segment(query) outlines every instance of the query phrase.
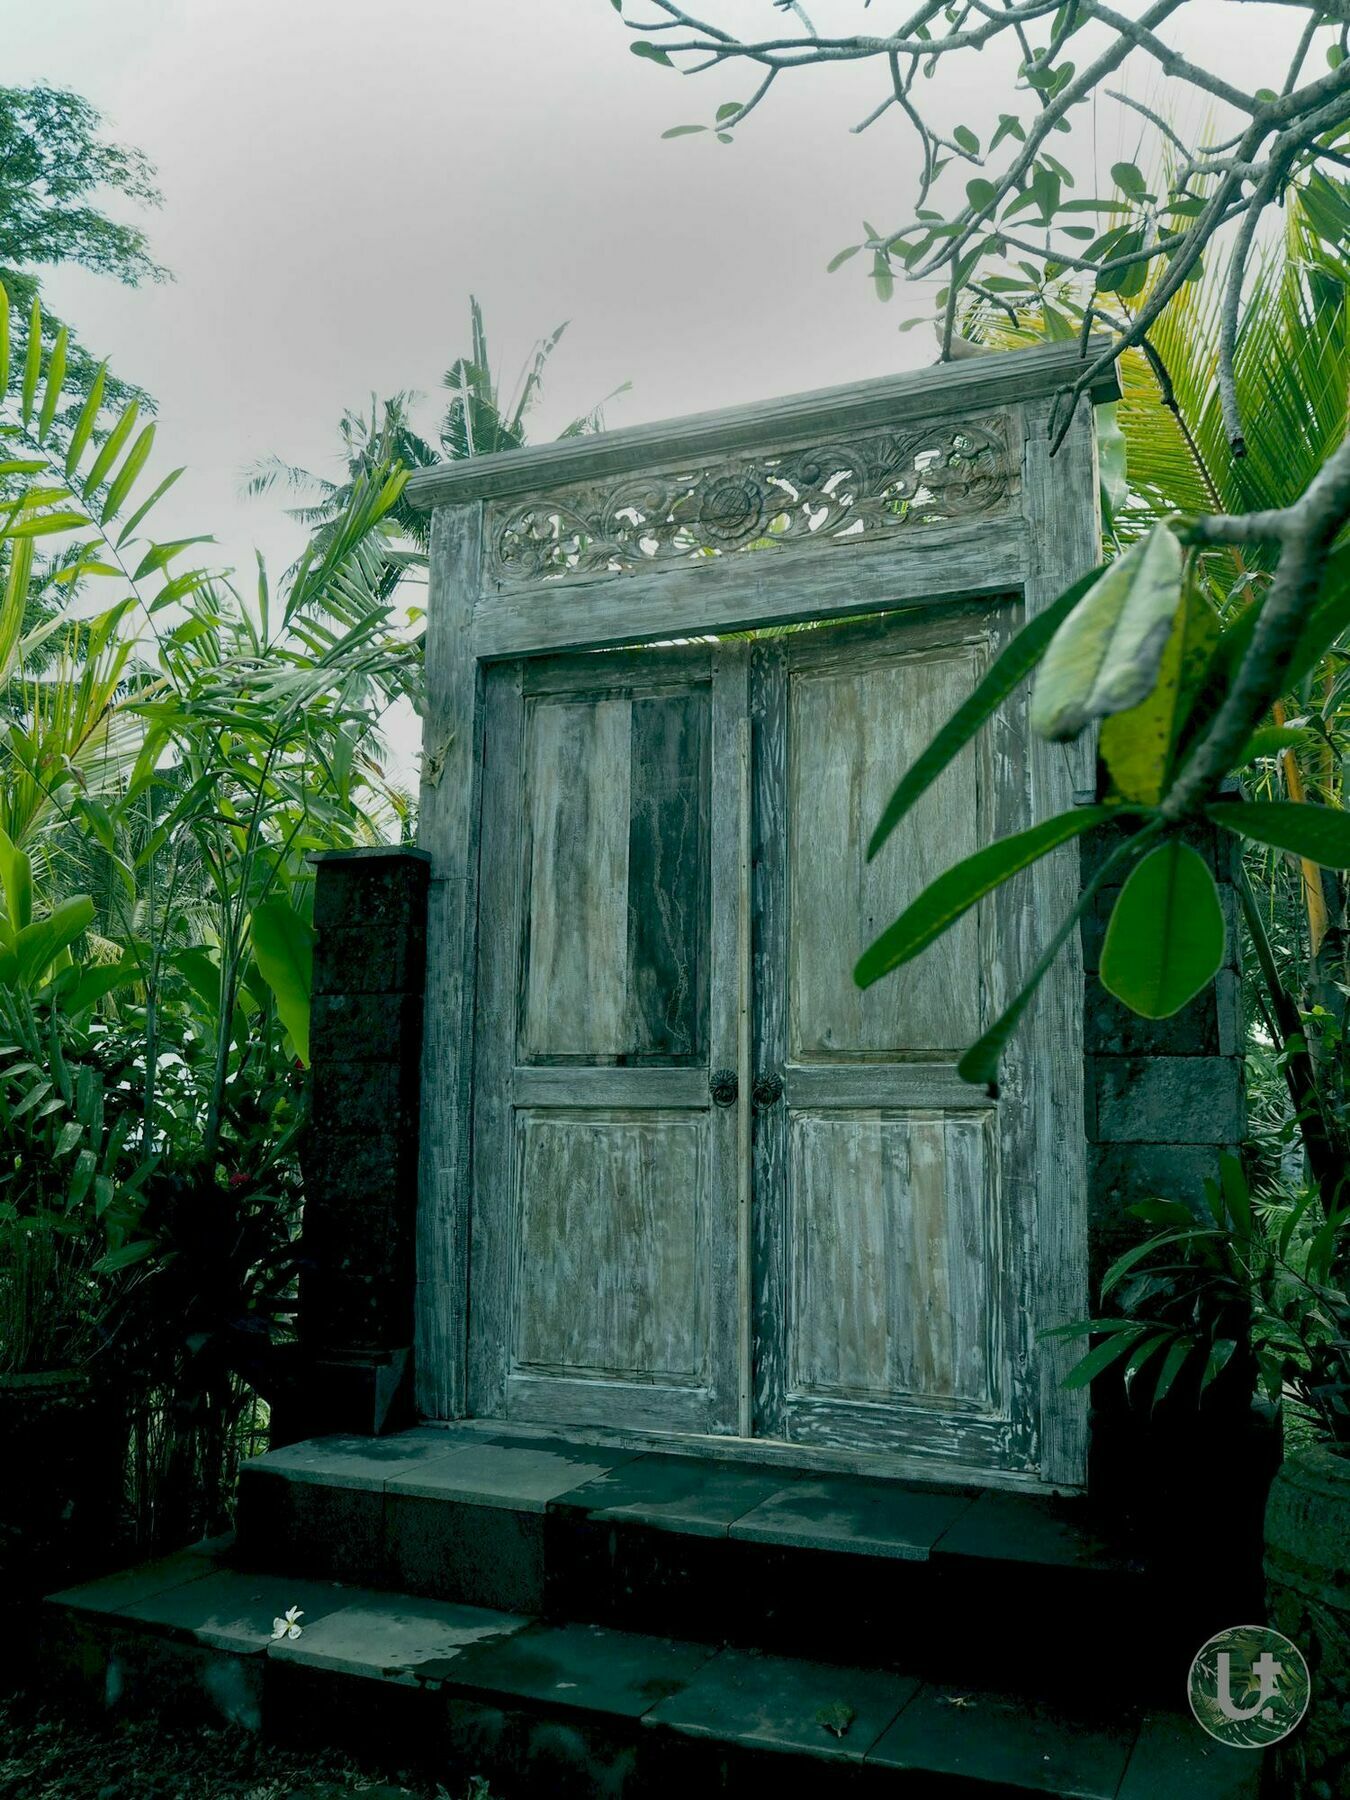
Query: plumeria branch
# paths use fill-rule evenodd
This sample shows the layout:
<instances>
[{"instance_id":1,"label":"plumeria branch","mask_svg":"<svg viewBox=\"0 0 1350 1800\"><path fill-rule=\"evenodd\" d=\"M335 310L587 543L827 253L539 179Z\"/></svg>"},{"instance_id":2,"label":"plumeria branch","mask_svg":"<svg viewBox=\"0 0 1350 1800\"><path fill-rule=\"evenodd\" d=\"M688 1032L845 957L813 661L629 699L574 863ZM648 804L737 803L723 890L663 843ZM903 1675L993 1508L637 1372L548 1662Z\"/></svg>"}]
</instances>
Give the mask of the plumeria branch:
<instances>
[{"instance_id":1,"label":"plumeria branch","mask_svg":"<svg viewBox=\"0 0 1350 1800\"><path fill-rule=\"evenodd\" d=\"M1089 313L1100 293L1136 291L1158 270L1139 309L1110 344L1086 361L1070 398L1075 403L1106 367L1129 347L1144 345L1149 332L1220 232L1236 224L1220 321L1217 380L1225 427L1235 456L1246 452L1234 373L1239 311L1251 257L1270 208L1321 159L1343 167L1350 159L1334 140L1350 125L1350 0L1280 0L1306 16L1278 93L1266 87L1249 92L1178 51L1159 35L1189 0L1154 0L1135 18L1105 0L922 0L889 35L820 35L793 0L774 0L780 13L792 14L804 28L797 34L748 37L668 0L645 0L656 16L624 18L641 42L634 45L687 73L742 62L762 70L761 81L750 102L719 124L724 133L760 105L774 79L785 72L832 63L881 62L888 91L854 129L871 127L894 108L920 139L919 211L922 214L948 161L983 172L949 221L930 214L871 244L873 253L917 276L949 275L948 291L940 297L942 355L951 357L961 291L991 298L980 265L1015 249L1090 278ZM1067 128L1071 111L1102 91L1140 114L1162 134L1178 161L1169 197L1127 195L1143 212L1136 243L1068 253L1048 241L1057 208L1059 173L1040 209L1046 243L1034 244L1024 232L1003 225L1039 196L1054 170L1069 178L1046 148L1052 133ZM1029 120L1005 120L992 144L983 148L972 132L938 128L928 116L931 85L919 86L961 52L977 52L1005 36L1019 51L1022 82L1037 95L1038 110ZM1156 108L1105 84L1132 55L1239 116L1239 129L1225 139L1190 147ZM1326 74L1302 80L1319 31L1340 39ZM1063 59L1066 50L1094 34L1092 58L1079 67ZM984 173L1005 134L1016 143L1001 172ZM1060 413L1061 436L1072 416L1072 405Z\"/></svg>"}]
</instances>

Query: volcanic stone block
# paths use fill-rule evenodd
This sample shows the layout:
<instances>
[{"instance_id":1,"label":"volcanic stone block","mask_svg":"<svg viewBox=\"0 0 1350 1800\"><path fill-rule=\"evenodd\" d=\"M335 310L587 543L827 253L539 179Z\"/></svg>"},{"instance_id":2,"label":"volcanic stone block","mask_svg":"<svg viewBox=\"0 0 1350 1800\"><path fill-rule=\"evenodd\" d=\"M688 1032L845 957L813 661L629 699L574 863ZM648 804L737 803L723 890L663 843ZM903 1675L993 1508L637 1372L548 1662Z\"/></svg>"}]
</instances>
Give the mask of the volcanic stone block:
<instances>
[{"instance_id":1,"label":"volcanic stone block","mask_svg":"<svg viewBox=\"0 0 1350 1800\"><path fill-rule=\"evenodd\" d=\"M1097 1141L1115 1142L1225 1145L1241 1140L1244 1127L1241 1068L1236 1059L1219 1057L1150 1056L1146 1057L1098 1057L1095 1061L1095 1119L1088 1128Z\"/></svg>"}]
</instances>

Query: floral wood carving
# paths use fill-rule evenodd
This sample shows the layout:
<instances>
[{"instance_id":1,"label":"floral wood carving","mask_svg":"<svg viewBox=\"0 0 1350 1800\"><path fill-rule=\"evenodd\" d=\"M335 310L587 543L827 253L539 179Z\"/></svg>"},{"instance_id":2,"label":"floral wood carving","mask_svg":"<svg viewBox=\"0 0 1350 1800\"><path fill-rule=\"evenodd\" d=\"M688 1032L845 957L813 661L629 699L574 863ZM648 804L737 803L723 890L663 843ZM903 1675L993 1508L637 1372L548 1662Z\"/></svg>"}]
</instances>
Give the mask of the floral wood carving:
<instances>
[{"instance_id":1,"label":"floral wood carving","mask_svg":"<svg viewBox=\"0 0 1350 1800\"><path fill-rule=\"evenodd\" d=\"M970 424L931 426L909 432L886 430L848 441L819 443L760 456L585 483L492 508L489 541L493 578L504 583L528 582L579 574L616 573L750 549L839 541L868 541L930 523L1000 512L1018 488L1001 420Z\"/></svg>"}]
</instances>

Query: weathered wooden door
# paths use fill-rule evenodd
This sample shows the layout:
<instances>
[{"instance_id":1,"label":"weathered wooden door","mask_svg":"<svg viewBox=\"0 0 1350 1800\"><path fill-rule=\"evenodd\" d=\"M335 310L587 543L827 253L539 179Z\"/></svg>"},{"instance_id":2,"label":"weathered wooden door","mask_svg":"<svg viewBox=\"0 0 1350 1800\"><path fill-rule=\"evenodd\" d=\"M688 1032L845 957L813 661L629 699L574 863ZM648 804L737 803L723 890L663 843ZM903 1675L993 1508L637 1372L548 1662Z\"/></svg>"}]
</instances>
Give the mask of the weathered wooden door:
<instances>
[{"instance_id":1,"label":"weathered wooden door","mask_svg":"<svg viewBox=\"0 0 1350 1800\"><path fill-rule=\"evenodd\" d=\"M695 1433L736 1430L746 1327L738 1297L738 1112L725 1089L714 1102L712 1073L737 1068L740 975L737 823L745 784L746 673L744 651L695 646L496 665L487 677L470 1306L470 1408L481 1415Z\"/></svg>"},{"instance_id":2,"label":"weathered wooden door","mask_svg":"<svg viewBox=\"0 0 1350 1800\"><path fill-rule=\"evenodd\" d=\"M1014 1050L1000 1102L958 1079L956 1061L1011 997L1008 978L1027 939L1025 892L1010 888L969 913L914 963L861 992L851 976L858 954L932 878L1000 833L1029 821L1027 773L1018 711L1004 715L942 775L871 863L867 843L896 779L972 690L1009 625L1013 607L987 603L789 635L759 644L754 659L756 842L756 1424L765 1436L842 1449L898 1452L990 1471L1030 1466L1037 1424L1026 1296L1033 1255L1035 1151Z\"/></svg>"},{"instance_id":3,"label":"weathered wooden door","mask_svg":"<svg viewBox=\"0 0 1350 1800\"><path fill-rule=\"evenodd\" d=\"M470 1330L472 1408L477 1414L666 1431L760 1436L838 1451L890 1453L966 1470L1021 1472L1034 1465L1039 1403L1026 1295L1035 1265L1036 1128L1014 1049L1002 1100L959 1080L957 1058L1007 1002L1026 932L1026 895L1013 885L972 911L915 964L862 993L851 972L865 945L934 875L1029 816L1020 707L1009 711L956 760L871 863L866 844L897 776L970 692L1013 623L1016 603L984 601L726 645L602 653L495 666L488 679Z\"/></svg>"}]
</instances>

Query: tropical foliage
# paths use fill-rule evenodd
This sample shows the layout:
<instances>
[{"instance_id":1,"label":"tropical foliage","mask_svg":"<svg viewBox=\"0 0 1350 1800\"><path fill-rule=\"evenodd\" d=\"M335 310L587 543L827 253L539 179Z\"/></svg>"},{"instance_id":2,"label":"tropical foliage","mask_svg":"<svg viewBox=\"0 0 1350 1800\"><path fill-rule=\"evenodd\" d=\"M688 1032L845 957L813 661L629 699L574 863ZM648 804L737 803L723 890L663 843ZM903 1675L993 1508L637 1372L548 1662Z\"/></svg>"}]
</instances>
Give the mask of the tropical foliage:
<instances>
[{"instance_id":1,"label":"tropical foliage","mask_svg":"<svg viewBox=\"0 0 1350 1800\"><path fill-rule=\"evenodd\" d=\"M215 1513L228 1475L230 1432L254 1389L269 1390L269 1348L293 1312L301 1185L297 1156L307 1044L310 853L403 830L409 803L383 776L378 722L393 699L417 694L418 648L392 613L390 570L401 566L389 525L407 474L379 463L355 481L344 506L274 592L263 567L247 594L204 560L207 537L154 540L146 522L179 473L151 474L155 432L134 403L110 415L97 375L67 435L57 431L67 369L64 330L44 358L40 306L32 304L21 359L9 361L9 304L0 305L0 373L6 458L0 465L0 891L0 1117L11 1175L0 1203L0 1280L9 1366L60 1358L88 1359L137 1416L148 1504L171 1482L183 1503Z\"/></svg>"}]
</instances>

